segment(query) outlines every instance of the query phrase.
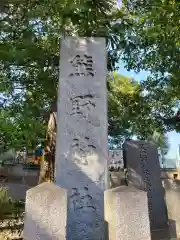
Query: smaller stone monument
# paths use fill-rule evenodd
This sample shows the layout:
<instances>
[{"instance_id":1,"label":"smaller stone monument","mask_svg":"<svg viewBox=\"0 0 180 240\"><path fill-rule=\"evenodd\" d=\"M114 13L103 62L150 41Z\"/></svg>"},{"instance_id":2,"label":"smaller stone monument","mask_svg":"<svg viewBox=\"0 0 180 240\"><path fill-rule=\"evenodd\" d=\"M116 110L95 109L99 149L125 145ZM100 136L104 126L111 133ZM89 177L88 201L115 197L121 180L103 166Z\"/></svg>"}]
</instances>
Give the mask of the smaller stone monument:
<instances>
[{"instance_id":1,"label":"smaller stone monument","mask_svg":"<svg viewBox=\"0 0 180 240\"><path fill-rule=\"evenodd\" d=\"M27 191L26 199L25 214L25 218L23 235L23 239L26 240L66 240L66 233L67 211L67 191L51 183L43 183Z\"/></svg>"},{"instance_id":2,"label":"smaller stone monument","mask_svg":"<svg viewBox=\"0 0 180 240\"><path fill-rule=\"evenodd\" d=\"M167 228L167 220L168 222L167 215L166 206L164 198L164 191L160 177L160 166L158 153L157 148L155 145L148 142L142 141L137 141L131 140L125 142L123 146L125 159L125 164L128 171L128 185L136 188L142 190L147 191L149 212L151 226L151 230L163 229Z\"/></svg>"},{"instance_id":3,"label":"smaller stone monument","mask_svg":"<svg viewBox=\"0 0 180 240\"><path fill-rule=\"evenodd\" d=\"M151 240L150 226L148 210L147 192L143 191L133 188L125 186L115 188L105 191L104 199L105 211L105 220L108 227L109 240Z\"/></svg>"}]
</instances>

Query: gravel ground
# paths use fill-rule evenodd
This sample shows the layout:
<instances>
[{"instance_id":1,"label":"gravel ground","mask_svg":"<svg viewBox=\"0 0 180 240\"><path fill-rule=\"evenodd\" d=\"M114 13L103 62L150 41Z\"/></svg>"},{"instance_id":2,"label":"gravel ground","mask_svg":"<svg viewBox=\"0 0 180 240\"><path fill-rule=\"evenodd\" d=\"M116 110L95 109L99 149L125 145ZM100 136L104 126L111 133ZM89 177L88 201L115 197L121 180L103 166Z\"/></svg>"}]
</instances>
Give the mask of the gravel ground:
<instances>
[{"instance_id":1,"label":"gravel ground","mask_svg":"<svg viewBox=\"0 0 180 240\"><path fill-rule=\"evenodd\" d=\"M20 218L16 219L5 219L0 221L0 240L18 240L22 239L22 233L24 222L24 218L22 215Z\"/></svg>"}]
</instances>

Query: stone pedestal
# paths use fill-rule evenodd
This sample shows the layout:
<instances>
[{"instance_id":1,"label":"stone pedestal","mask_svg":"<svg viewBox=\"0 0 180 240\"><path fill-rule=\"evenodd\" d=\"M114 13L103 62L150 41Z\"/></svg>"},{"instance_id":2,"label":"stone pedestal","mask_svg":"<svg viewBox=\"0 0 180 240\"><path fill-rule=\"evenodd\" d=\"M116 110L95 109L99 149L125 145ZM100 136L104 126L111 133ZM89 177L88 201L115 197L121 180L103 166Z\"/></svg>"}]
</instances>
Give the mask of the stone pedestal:
<instances>
[{"instance_id":1,"label":"stone pedestal","mask_svg":"<svg viewBox=\"0 0 180 240\"><path fill-rule=\"evenodd\" d=\"M147 193L136 189L124 186L122 186L109 190L105 191L104 201L105 207L105 220L108 228L109 240L123 240L151 240L150 227L149 217L148 210Z\"/></svg>"},{"instance_id":2,"label":"stone pedestal","mask_svg":"<svg viewBox=\"0 0 180 240\"><path fill-rule=\"evenodd\" d=\"M163 183L165 190L165 197L167 206L167 210L169 223L169 231L171 238L176 238L180 239L180 180L173 181L172 179L165 179L164 178Z\"/></svg>"},{"instance_id":3,"label":"stone pedestal","mask_svg":"<svg viewBox=\"0 0 180 240\"><path fill-rule=\"evenodd\" d=\"M105 39L101 38L76 38L68 37L61 42L60 59L60 79L58 103L57 128L56 156L55 177L55 181L57 185L68 190L69 199L67 237L68 240L104 240L104 210L103 199L104 191L107 186L107 166L108 152L107 129L107 104L106 81L106 58L107 56L105 43Z\"/></svg>"},{"instance_id":4,"label":"stone pedestal","mask_svg":"<svg viewBox=\"0 0 180 240\"><path fill-rule=\"evenodd\" d=\"M67 211L67 191L58 187L53 184L49 183L44 183L37 186L27 191L26 197L25 216L23 236L23 240L66 240L66 233Z\"/></svg>"}]
</instances>

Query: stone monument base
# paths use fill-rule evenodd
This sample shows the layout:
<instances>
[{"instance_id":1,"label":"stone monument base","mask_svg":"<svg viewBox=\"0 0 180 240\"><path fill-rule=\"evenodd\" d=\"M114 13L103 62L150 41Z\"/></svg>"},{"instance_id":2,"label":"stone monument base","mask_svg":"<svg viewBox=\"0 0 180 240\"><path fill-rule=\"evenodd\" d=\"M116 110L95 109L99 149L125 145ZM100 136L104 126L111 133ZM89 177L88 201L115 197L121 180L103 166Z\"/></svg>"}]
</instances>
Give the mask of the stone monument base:
<instances>
[{"instance_id":1,"label":"stone monument base","mask_svg":"<svg viewBox=\"0 0 180 240\"><path fill-rule=\"evenodd\" d=\"M150 226L148 209L147 192L143 191L133 188L125 186L115 188L105 191L104 199L105 211L105 220L108 226L108 230L109 240L133 240L131 239L138 240L151 240Z\"/></svg>"}]
</instances>

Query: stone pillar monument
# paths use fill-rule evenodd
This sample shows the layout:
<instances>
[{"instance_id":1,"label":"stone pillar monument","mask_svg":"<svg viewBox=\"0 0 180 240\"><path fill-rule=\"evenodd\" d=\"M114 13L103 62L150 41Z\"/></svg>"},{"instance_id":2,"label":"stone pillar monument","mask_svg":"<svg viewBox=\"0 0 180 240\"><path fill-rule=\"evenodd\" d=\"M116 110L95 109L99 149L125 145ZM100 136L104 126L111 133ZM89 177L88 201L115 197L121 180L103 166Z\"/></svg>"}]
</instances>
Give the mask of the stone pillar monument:
<instances>
[{"instance_id":1,"label":"stone pillar monument","mask_svg":"<svg viewBox=\"0 0 180 240\"><path fill-rule=\"evenodd\" d=\"M104 202L103 198L104 192L107 186L107 167L108 151L107 128L107 104L106 81L106 52L105 39L101 38L76 38L68 37L63 40L61 44L60 57L60 79L58 99L57 133L56 152L55 179L56 184L62 188L67 189L69 197L67 223L67 240L104 240Z\"/></svg>"}]
</instances>

